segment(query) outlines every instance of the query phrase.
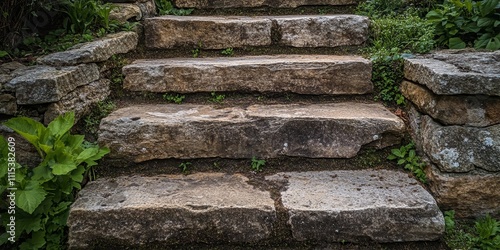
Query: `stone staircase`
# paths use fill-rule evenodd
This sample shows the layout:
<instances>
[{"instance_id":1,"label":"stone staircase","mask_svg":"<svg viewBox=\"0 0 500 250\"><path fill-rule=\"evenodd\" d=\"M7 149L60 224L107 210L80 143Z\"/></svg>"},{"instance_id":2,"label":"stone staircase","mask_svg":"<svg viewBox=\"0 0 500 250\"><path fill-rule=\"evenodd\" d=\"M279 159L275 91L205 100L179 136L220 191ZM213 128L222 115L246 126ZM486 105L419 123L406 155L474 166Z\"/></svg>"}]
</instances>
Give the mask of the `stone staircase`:
<instances>
[{"instance_id":1,"label":"stone staircase","mask_svg":"<svg viewBox=\"0 0 500 250\"><path fill-rule=\"evenodd\" d=\"M443 217L433 197L416 181L401 171L382 169L278 172L271 174L250 172L249 168L241 173L225 173L224 169L187 175L168 175L144 176L139 170L123 176L101 178L87 184L72 207L69 219L69 245L71 249L146 248L162 249L189 244L242 245L261 249L267 246L284 246L299 242L399 242L439 240L444 230ZM263 93L289 93L312 96L313 101L309 103L298 102L290 104L270 103L223 106L200 103L178 104L151 104L146 102L121 108L102 120L99 133L99 143L112 149L109 158L132 164L173 159L239 159L266 158L345 159L355 157L361 149L367 147L379 149L398 144L405 132L405 123L382 105L362 96L373 91L370 62L357 55L277 55L237 56L231 57L148 59L138 60L123 68L125 90L155 93L175 92L188 94L214 92ZM145 45L149 50L158 51L182 48L218 49L269 46L317 48L362 45L368 38L368 18L352 15L297 15L291 16L167 16L148 18L144 22ZM270 7L275 8L293 8L304 5L347 5L357 1L312 0L280 1L214 1L176 0L177 6L201 9ZM332 96L332 102L314 102L315 95ZM121 168L118 164L107 168Z\"/></svg>"}]
</instances>

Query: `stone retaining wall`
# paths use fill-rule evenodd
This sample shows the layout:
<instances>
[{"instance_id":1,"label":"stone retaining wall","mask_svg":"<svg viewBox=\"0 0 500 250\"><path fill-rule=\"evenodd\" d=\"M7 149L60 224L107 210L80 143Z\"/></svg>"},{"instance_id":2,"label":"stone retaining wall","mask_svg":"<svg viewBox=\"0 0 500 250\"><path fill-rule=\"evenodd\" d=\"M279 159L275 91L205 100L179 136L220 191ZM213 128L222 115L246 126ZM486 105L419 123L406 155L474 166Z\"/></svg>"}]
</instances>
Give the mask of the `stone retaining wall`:
<instances>
[{"instance_id":1,"label":"stone retaining wall","mask_svg":"<svg viewBox=\"0 0 500 250\"><path fill-rule=\"evenodd\" d=\"M430 189L443 210L454 209L459 217L476 217L487 213L500 215L500 71L500 52L448 51L442 51L422 57L405 60L405 78L401 87L403 95L411 102L410 115L410 123L413 131L412 135L420 151L424 153L431 166L427 171L430 182Z\"/></svg>"}]
</instances>

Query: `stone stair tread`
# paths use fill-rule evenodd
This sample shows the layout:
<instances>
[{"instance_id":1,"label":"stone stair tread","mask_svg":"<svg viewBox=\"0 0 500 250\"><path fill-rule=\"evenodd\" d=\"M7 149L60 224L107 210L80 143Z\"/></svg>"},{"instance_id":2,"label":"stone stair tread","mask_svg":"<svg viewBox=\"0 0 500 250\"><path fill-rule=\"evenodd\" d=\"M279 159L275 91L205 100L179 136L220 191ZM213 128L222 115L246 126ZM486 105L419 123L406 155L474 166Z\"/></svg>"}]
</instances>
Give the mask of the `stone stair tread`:
<instances>
[{"instance_id":1,"label":"stone stair tread","mask_svg":"<svg viewBox=\"0 0 500 250\"><path fill-rule=\"evenodd\" d=\"M320 240L328 242L336 242L344 240L356 242L368 239L381 242L436 240L444 231L443 217L431 195L414 180L404 173L385 170L363 170L359 171L334 171L281 173L265 178L271 187L286 186L280 190L282 204L287 210L285 218L278 216L278 204L271 197L271 190L259 189L251 185L249 179L241 174L203 173L188 175L166 175L151 177L132 176L112 178L102 178L88 184L81 192L76 202L72 205L68 222L70 249L87 249L97 246L111 246L146 247L152 244L168 245L190 243L234 243L257 244L264 241L281 240L272 238L282 230L292 230L293 241Z\"/></svg>"},{"instance_id":2,"label":"stone stair tread","mask_svg":"<svg viewBox=\"0 0 500 250\"><path fill-rule=\"evenodd\" d=\"M217 0L213 1L199 0L176 0L175 5L180 8L212 9L233 8L250 8L261 7L284 8L295 8L301 6L310 6L314 5L325 6L329 6L348 5L357 4L358 1L354 0L281 0L277 1L259 0L241 0L235 1Z\"/></svg>"},{"instance_id":3,"label":"stone stair tread","mask_svg":"<svg viewBox=\"0 0 500 250\"><path fill-rule=\"evenodd\" d=\"M177 158L182 159L205 158L251 158L255 156L266 158L273 158L281 156L292 156L314 158L352 158L365 145L381 148L399 143L405 126L403 121L380 104L372 104L347 102L346 103L318 104L254 105L246 108L240 107L217 108L213 106L188 104L139 105L119 109L102 120L99 133L99 141L101 145L111 147L110 157L127 159L139 162L155 159Z\"/></svg>"},{"instance_id":4,"label":"stone stair tread","mask_svg":"<svg viewBox=\"0 0 500 250\"><path fill-rule=\"evenodd\" d=\"M252 46L265 46L276 45L298 47L324 47L355 46L363 44L367 40L369 33L369 19L363 16L347 14L343 15L302 15L280 16L172 16L162 16L145 19L145 43L147 48L154 49L170 49L178 47L199 47L203 49L223 49L231 47L236 48Z\"/></svg>"},{"instance_id":5,"label":"stone stair tread","mask_svg":"<svg viewBox=\"0 0 500 250\"><path fill-rule=\"evenodd\" d=\"M147 60L138 60L124 67L123 72L125 76L124 88L133 91L166 92L190 93L199 92L228 91L288 92L303 94L328 94L332 95L361 94L371 93L374 89L371 80L371 61L358 56L308 55L276 55L274 56L254 56L207 58L182 58Z\"/></svg>"}]
</instances>

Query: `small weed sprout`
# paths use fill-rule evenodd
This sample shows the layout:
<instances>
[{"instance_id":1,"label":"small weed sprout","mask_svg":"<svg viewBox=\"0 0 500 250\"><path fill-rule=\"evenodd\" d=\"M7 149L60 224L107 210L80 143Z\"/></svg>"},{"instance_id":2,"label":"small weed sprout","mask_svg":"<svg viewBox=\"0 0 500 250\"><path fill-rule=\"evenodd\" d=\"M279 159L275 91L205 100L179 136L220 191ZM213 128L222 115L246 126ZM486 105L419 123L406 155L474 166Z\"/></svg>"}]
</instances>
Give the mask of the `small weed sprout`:
<instances>
[{"instance_id":1,"label":"small weed sprout","mask_svg":"<svg viewBox=\"0 0 500 250\"><path fill-rule=\"evenodd\" d=\"M191 162L184 162L180 164L179 167L181 170L183 174L188 174L189 172L189 166L193 165L192 164Z\"/></svg>"},{"instance_id":2,"label":"small weed sprout","mask_svg":"<svg viewBox=\"0 0 500 250\"><path fill-rule=\"evenodd\" d=\"M474 226L468 225L462 225L455 221L455 211L451 210L444 213L445 219L445 225L446 233L444 238L447 245L452 249L485 249L487 250L500 249L500 222L494 219L489 215L487 215L483 218L476 220Z\"/></svg>"},{"instance_id":3,"label":"small weed sprout","mask_svg":"<svg viewBox=\"0 0 500 250\"><path fill-rule=\"evenodd\" d=\"M262 171L264 166L265 166L266 162L265 160L259 160L255 157L253 157L251 161L251 169L256 172L260 172Z\"/></svg>"},{"instance_id":4,"label":"small weed sprout","mask_svg":"<svg viewBox=\"0 0 500 250\"><path fill-rule=\"evenodd\" d=\"M397 164L404 166L405 169L412 171L415 175L424 185L427 181L426 175L424 171L426 164L422 162L419 156L416 155L415 146L413 142L405 146L403 146L398 149L392 149L390 154L387 159L392 160L397 160Z\"/></svg>"},{"instance_id":5,"label":"small weed sprout","mask_svg":"<svg viewBox=\"0 0 500 250\"><path fill-rule=\"evenodd\" d=\"M197 47L195 48L191 51L192 53L193 58L198 58L201 52L202 42L199 42Z\"/></svg>"},{"instance_id":6,"label":"small weed sprout","mask_svg":"<svg viewBox=\"0 0 500 250\"><path fill-rule=\"evenodd\" d=\"M227 56L232 56L234 55L234 51L233 48L229 47L231 48L226 48L226 49L221 51L221 54Z\"/></svg>"},{"instance_id":7,"label":"small weed sprout","mask_svg":"<svg viewBox=\"0 0 500 250\"><path fill-rule=\"evenodd\" d=\"M171 103L180 104L184 101L185 97L185 95L181 95L177 94L178 95L168 94L164 94L163 97L163 99Z\"/></svg>"},{"instance_id":8,"label":"small weed sprout","mask_svg":"<svg viewBox=\"0 0 500 250\"><path fill-rule=\"evenodd\" d=\"M213 93L212 91L211 96L209 100L211 102L218 103L220 104L224 102L225 96L226 95L220 94L216 94L214 91Z\"/></svg>"}]
</instances>

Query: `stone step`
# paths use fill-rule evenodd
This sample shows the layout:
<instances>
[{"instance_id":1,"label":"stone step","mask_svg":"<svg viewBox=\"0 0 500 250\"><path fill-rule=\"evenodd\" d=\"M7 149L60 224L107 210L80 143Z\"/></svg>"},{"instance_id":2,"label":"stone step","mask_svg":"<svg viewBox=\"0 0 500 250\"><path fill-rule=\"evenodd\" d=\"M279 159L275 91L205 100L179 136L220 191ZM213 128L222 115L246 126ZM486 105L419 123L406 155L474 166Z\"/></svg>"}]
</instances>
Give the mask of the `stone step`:
<instances>
[{"instance_id":1,"label":"stone step","mask_svg":"<svg viewBox=\"0 0 500 250\"><path fill-rule=\"evenodd\" d=\"M292 156L312 158L350 158L355 156L362 146L366 145L381 148L399 143L405 128L403 121L379 104L349 103L330 104L254 105L246 108L238 107L222 108L218 109L212 106L187 104L179 105L145 105L133 106L117 110L101 121L98 143L111 149L111 157L141 162L149 160L174 158L181 159L206 158L250 158L254 156L264 158L275 158L279 156Z\"/></svg>"},{"instance_id":2,"label":"stone step","mask_svg":"<svg viewBox=\"0 0 500 250\"><path fill-rule=\"evenodd\" d=\"M348 56L314 55L280 55L276 56L253 56L229 58L192 58L149 60L139 60L123 68L123 74L125 75L124 88L133 91L166 92L190 93L197 92L232 91L285 92L290 92L302 94L323 94L336 95L365 94L373 92L373 86L371 82L371 62L361 57Z\"/></svg>"},{"instance_id":3,"label":"stone step","mask_svg":"<svg viewBox=\"0 0 500 250\"><path fill-rule=\"evenodd\" d=\"M111 179L103 178L88 184L80 193L76 202L72 205L68 221L70 249L92 249L98 246L111 248L125 246L135 248L140 248L197 243L225 243L255 245L278 241L286 241L363 242L370 239L379 242L427 241L439 239L444 230L444 219L431 195L414 180L404 173L385 170L365 170L359 171L289 172L266 177L267 188L251 186L252 181L240 174L232 175L220 173L200 173L191 175L144 177L138 176L120 177ZM287 235L291 230L293 239L283 239L278 235ZM271 198L272 191L281 197Z\"/></svg>"},{"instance_id":4,"label":"stone step","mask_svg":"<svg viewBox=\"0 0 500 250\"><path fill-rule=\"evenodd\" d=\"M176 0L175 5L180 8L210 9L237 8L252 8L261 7L284 8L295 8L301 6L330 6L349 5L353 5L359 2L355 0L280 0L276 1L260 0L241 0L237 1L217 0L212 1L200 0Z\"/></svg>"},{"instance_id":5,"label":"stone step","mask_svg":"<svg viewBox=\"0 0 500 250\"><path fill-rule=\"evenodd\" d=\"M256 16L252 17L238 16L164 16L145 19L145 39L146 47L153 49L169 49L179 47L198 47L202 49L216 49L235 48L251 46L266 46L275 45L299 47L323 47L354 46L363 44L367 40L369 33L369 18L355 15L301 15L296 16Z\"/></svg>"}]
</instances>

